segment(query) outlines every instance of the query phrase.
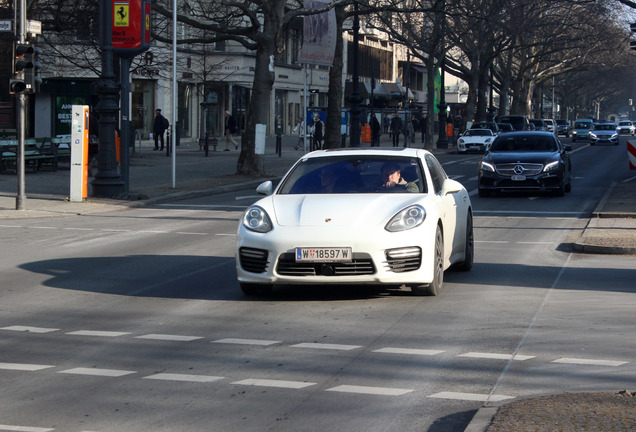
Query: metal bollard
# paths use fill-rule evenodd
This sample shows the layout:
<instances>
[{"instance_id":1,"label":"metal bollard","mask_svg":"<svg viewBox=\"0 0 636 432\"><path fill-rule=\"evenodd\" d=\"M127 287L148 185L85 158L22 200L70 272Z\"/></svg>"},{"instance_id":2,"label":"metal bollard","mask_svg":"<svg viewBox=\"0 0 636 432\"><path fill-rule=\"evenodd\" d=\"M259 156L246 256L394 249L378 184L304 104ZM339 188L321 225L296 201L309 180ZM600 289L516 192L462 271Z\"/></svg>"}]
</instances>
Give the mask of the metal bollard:
<instances>
[{"instance_id":1,"label":"metal bollard","mask_svg":"<svg viewBox=\"0 0 636 432\"><path fill-rule=\"evenodd\" d=\"M205 157L208 157L209 149L209 135L207 131L205 134L204 149Z\"/></svg>"}]
</instances>

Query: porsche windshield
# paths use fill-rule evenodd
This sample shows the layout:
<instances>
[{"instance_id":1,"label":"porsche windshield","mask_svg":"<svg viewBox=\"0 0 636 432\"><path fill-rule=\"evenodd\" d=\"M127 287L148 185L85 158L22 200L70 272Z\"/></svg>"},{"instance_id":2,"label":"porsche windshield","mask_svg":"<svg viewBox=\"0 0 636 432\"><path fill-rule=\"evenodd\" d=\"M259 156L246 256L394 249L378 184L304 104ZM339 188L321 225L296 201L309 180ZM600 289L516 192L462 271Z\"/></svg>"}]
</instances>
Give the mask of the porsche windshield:
<instances>
[{"instance_id":1,"label":"porsche windshield","mask_svg":"<svg viewBox=\"0 0 636 432\"><path fill-rule=\"evenodd\" d=\"M355 155L357 156L327 157L309 158L300 161L293 170L283 181L279 194L337 194L360 193L403 193L426 192L426 184L418 158Z\"/></svg>"}]
</instances>

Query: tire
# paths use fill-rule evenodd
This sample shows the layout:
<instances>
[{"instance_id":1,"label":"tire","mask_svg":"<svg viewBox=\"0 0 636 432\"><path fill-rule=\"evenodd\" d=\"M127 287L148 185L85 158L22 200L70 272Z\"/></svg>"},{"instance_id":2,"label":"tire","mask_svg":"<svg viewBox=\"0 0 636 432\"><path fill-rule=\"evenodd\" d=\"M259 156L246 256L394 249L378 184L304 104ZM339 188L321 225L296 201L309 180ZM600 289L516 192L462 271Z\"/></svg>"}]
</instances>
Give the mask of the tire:
<instances>
[{"instance_id":1,"label":"tire","mask_svg":"<svg viewBox=\"0 0 636 432\"><path fill-rule=\"evenodd\" d=\"M439 295L443 284L444 270L444 248L442 231L438 225L436 232L435 240L434 257L433 281L427 285L417 285L411 287L412 293L417 296L435 296Z\"/></svg>"},{"instance_id":2,"label":"tire","mask_svg":"<svg viewBox=\"0 0 636 432\"><path fill-rule=\"evenodd\" d=\"M565 186L565 189L564 189L566 193L572 192L571 191L572 186L571 183L571 178Z\"/></svg>"},{"instance_id":3,"label":"tire","mask_svg":"<svg viewBox=\"0 0 636 432\"><path fill-rule=\"evenodd\" d=\"M466 229L465 252L464 261L456 263L453 267L454 270L466 272L471 270L473 265L474 257L474 244L473 225L473 221L472 214L470 211L467 216Z\"/></svg>"},{"instance_id":4,"label":"tire","mask_svg":"<svg viewBox=\"0 0 636 432\"><path fill-rule=\"evenodd\" d=\"M479 197L489 197L491 194L492 193L488 190L480 188L478 188L478 193Z\"/></svg>"},{"instance_id":5,"label":"tire","mask_svg":"<svg viewBox=\"0 0 636 432\"><path fill-rule=\"evenodd\" d=\"M262 296L270 294L272 291L272 285L268 284L241 283L240 284L241 289L245 295L252 296Z\"/></svg>"},{"instance_id":6,"label":"tire","mask_svg":"<svg viewBox=\"0 0 636 432\"><path fill-rule=\"evenodd\" d=\"M553 191L553 194L556 196L561 197L565 195L566 186L564 182L565 182L565 179L563 178L559 187Z\"/></svg>"}]
</instances>

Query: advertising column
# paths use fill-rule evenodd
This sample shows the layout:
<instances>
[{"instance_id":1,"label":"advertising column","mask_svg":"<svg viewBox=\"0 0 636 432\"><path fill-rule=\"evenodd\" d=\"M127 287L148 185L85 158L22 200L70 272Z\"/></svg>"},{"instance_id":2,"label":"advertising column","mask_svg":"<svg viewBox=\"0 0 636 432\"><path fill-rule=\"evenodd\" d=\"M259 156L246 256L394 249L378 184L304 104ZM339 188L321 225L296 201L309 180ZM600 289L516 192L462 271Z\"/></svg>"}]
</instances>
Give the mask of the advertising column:
<instances>
[{"instance_id":1,"label":"advertising column","mask_svg":"<svg viewBox=\"0 0 636 432\"><path fill-rule=\"evenodd\" d=\"M89 112L89 107L86 105L72 105L71 135L71 156L70 179L70 202L80 202L87 198L88 164L88 152Z\"/></svg>"}]
</instances>

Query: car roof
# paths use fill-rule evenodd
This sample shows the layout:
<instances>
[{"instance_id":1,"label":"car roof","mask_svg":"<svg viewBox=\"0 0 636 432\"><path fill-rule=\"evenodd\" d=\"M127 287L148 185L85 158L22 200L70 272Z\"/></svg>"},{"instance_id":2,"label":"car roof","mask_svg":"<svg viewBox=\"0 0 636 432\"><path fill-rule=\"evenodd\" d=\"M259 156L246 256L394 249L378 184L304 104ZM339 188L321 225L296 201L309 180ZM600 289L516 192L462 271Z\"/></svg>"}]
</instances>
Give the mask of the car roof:
<instances>
[{"instance_id":1,"label":"car roof","mask_svg":"<svg viewBox=\"0 0 636 432\"><path fill-rule=\"evenodd\" d=\"M506 138L508 138L516 136L528 136L526 137L535 136L548 136L556 138L554 134L554 133L547 131L516 131L514 132L510 132L503 135L497 136L499 137L503 136Z\"/></svg>"},{"instance_id":2,"label":"car roof","mask_svg":"<svg viewBox=\"0 0 636 432\"><path fill-rule=\"evenodd\" d=\"M358 148L339 148L322 150L318 150L307 154L302 157L303 159L338 156L354 156L358 155L365 156L376 156L399 157L421 157L427 154L433 154L428 151L423 149L409 148L367 148L362 147Z\"/></svg>"}]
</instances>

